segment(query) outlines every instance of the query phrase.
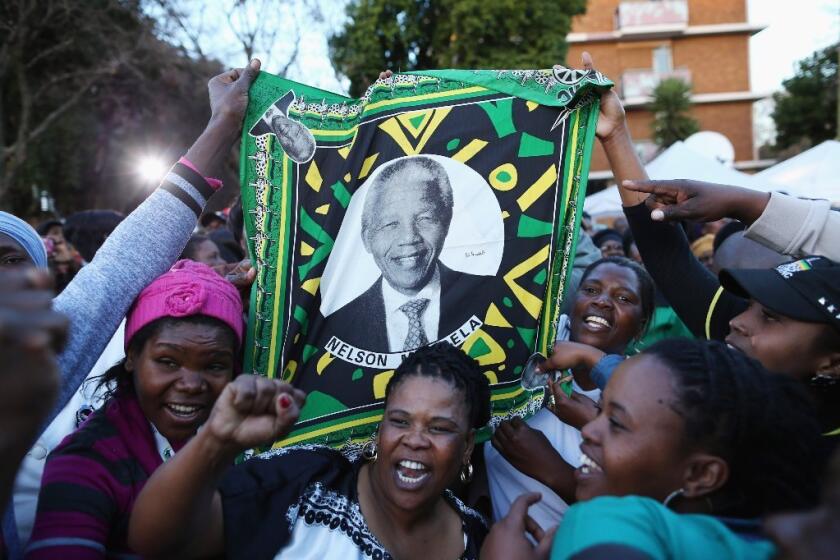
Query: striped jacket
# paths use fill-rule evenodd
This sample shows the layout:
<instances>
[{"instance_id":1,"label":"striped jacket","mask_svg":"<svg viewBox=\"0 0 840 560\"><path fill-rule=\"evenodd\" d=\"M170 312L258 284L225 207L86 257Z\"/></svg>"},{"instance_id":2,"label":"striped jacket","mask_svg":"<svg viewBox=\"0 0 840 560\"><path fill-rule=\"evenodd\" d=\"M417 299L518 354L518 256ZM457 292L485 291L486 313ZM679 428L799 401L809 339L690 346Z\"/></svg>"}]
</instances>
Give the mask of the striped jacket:
<instances>
[{"instance_id":1,"label":"striped jacket","mask_svg":"<svg viewBox=\"0 0 840 560\"><path fill-rule=\"evenodd\" d=\"M67 558L79 559L100 558L124 558L134 556L127 544L129 516L136 499L152 472L162 463L149 422L144 415L135 396L124 392L120 392L90 416L80 428L63 440L47 459L33 532L25 554L26 559Z\"/></svg>"}]
</instances>

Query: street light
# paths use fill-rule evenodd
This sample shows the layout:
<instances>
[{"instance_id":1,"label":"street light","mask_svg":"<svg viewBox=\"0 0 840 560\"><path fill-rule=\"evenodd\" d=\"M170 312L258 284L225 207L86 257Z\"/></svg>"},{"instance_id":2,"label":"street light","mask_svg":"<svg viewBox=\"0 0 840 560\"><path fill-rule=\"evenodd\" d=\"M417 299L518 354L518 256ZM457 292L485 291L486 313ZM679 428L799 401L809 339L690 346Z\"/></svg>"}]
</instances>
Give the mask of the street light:
<instances>
[{"instance_id":1,"label":"street light","mask_svg":"<svg viewBox=\"0 0 840 560\"><path fill-rule=\"evenodd\" d=\"M138 158L135 170L144 182L157 183L162 179L168 170L168 163L158 156L147 155Z\"/></svg>"}]
</instances>

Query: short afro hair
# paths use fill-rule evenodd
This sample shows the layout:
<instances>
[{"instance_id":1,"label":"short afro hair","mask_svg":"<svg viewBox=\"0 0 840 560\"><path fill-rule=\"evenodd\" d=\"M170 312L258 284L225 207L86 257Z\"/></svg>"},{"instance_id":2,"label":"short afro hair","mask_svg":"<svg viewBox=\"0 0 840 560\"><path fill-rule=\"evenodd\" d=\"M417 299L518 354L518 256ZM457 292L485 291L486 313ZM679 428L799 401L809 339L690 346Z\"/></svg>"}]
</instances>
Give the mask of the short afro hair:
<instances>
[{"instance_id":1,"label":"short afro hair","mask_svg":"<svg viewBox=\"0 0 840 560\"><path fill-rule=\"evenodd\" d=\"M470 357L461 350L447 342L440 342L417 349L409 354L396 370L386 388L385 401L386 405L392 391L408 377L419 376L442 379L464 394L464 401L467 406L470 425L473 429L478 429L486 425L490 419L490 392L488 379L481 371L476 360Z\"/></svg>"}]
</instances>

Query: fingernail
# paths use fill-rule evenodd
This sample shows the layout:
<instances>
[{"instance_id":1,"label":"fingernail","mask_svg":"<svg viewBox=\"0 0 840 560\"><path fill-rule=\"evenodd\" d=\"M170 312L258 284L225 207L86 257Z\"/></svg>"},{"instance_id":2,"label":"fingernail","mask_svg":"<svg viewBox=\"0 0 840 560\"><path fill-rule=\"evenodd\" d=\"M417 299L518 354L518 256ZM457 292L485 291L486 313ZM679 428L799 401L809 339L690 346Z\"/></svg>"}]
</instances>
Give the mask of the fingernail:
<instances>
[{"instance_id":1,"label":"fingernail","mask_svg":"<svg viewBox=\"0 0 840 560\"><path fill-rule=\"evenodd\" d=\"M289 396L284 394L279 397L279 403L282 408L288 408L291 406L292 402Z\"/></svg>"},{"instance_id":2,"label":"fingernail","mask_svg":"<svg viewBox=\"0 0 840 560\"><path fill-rule=\"evenodd\" d=\"M259 69L260 65L260 61L259 60L255 58L250 61L250 65L252 69Z\"/></svg>"}]
</instances>

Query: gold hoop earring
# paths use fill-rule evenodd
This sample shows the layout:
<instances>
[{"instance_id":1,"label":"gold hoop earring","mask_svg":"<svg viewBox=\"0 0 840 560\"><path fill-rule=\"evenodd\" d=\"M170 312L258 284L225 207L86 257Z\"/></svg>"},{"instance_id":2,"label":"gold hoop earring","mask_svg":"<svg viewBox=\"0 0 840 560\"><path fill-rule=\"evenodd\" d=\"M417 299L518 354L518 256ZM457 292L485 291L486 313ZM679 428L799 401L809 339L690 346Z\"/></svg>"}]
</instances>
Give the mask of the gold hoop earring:
<instances>
[{"instance_id":1,"label":"gold hoop earring","mask_svg":"<svg viewBox=\"0 0 840 560\"><path fill-rule=\"evenodd\" d=\"M463 484L467 484L472 481L473 475L473 465L469 462L463 465L459 476L460 480Z\"/></svg>"},{"instance_id":2,"label":"gold hoop earring","mask_svg":"<svg viewBox=\"0 0 840 560\"><path fill-rule=\"evenodd\" d=\"M362 455L363 459L369 462L375 462L378 457L378 452L377 445L375 440L372 439L365 444L362 449Z\"/></svg>"}]
</instances>

